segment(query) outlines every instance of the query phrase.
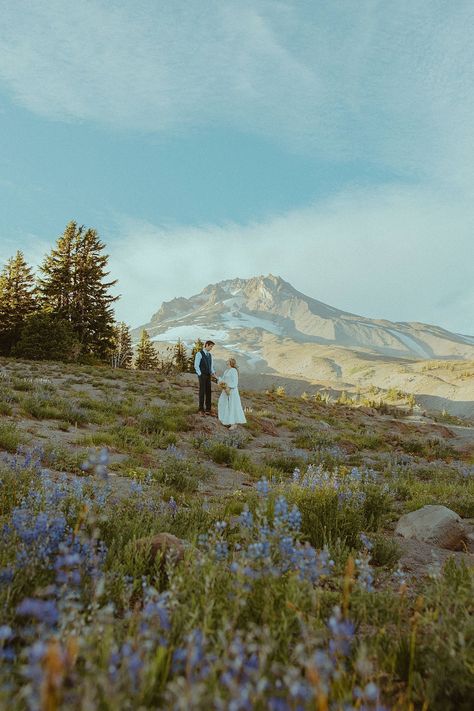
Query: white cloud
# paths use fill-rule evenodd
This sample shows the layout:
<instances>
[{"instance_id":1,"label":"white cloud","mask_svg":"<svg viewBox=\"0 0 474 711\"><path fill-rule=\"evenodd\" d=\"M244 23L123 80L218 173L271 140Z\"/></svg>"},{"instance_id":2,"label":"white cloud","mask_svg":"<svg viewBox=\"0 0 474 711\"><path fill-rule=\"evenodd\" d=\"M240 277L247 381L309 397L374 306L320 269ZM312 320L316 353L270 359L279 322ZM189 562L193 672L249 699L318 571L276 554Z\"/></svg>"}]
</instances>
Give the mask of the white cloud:
<instances>
[{"instance_id":1,"label":"white cloud","mask_svg":"<svg viewBox=\"0 0 474 711\"><path fill-rule=\"evenodd\" d=\"M93 121L122 128L167 132L223 123L267 135L303 150L322 153L334 160L362 158L369 164L381 163L418 176L436 173L443 180L448 166L451 179L472 180L471 128L474 109L472 70L474 51L471 35L474 5L467 0L435 5L421 0L401 0L396 5L365 0L350 4L342 0L326 3L255 0L191 0L161 3L151 1L108 3L103 0L48 0L0 0L0 79L19 103L39 114L53 118Z\"/></svg>"},{"instance_id":2,"label":"white cloud","mask_svg":"<svg viewBox=\"0 0 474 711\"><path fill-rule=\"evenodd\" d=\"M452 199L448 205L438 193L419 188L388 187L369 191L349 191L322 203L256 224L191 227L163 227L122 219L120 226L121 237L110 245L112 272L120 281L120 290L124 297L118 306L118 315L136 325L146 322L163 301L178 296L189 296L200 291L207 284L238 276L247 277L270 272L280 275L306 294L337 307L371 317L434 323L454 331L472 333L474 329L474 282L472 278L472 252L471 240L474 224L474 213L463 199Z\"/></svg>"}]
</instances>

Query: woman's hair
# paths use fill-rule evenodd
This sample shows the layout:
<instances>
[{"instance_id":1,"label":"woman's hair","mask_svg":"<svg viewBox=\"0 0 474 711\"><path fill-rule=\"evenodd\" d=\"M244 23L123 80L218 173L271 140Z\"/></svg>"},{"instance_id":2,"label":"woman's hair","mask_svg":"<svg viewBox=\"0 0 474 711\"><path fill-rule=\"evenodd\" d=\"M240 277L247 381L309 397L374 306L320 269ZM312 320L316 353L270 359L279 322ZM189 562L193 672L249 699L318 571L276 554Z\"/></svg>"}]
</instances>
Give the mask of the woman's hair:
<instances>
[{"instance_id":1,"label":"woman's hair","mask_svg":"<svg viewBox=\"0 0 474 711\"><path fill-rule=\"evenodd\" d=\"M236 361L234 358L230 357L228 360L230 367L234 368L237 370L238 370Z\"/></svg>"}]
</instances>

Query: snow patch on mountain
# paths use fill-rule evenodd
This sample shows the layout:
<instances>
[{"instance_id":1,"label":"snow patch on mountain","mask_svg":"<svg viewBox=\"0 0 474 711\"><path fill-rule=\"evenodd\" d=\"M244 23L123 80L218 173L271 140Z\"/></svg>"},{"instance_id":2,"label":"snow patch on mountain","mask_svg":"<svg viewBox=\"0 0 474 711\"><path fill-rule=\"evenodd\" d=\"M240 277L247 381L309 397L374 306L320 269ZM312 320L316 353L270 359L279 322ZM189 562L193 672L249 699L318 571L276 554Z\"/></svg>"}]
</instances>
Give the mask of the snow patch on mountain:
<instances>
[{"instance_id":1,"label":"snow patch on mountain","mask_svg":"<svg viewBox=\"0 0 474 711\"><path fill-rule=\"evenodd\" d=\"M281 327L269 320L254 316L247 313L237 312L233 312L229 314L223 314L221 318L222 322L231 329L252 328L256 328L265 330L276 335L281 335L282 331Z\"/></svg>"},{"instance_id":2,"label":"snow patch on mountain","mask_svg":"<svg viewBox=\"0 0 474 711\"><path fill-rule=\"evenodd\" d=\"M227 341L228 337L227 331L215 329L205 329L192 324L172 327L161 333L153 335L151 341L175 343L180 340L187 344L193 344L199 337L203 340Z\"/></svg>"},{"instance_id":3,"label":"snow patch on mountain","mask_svg":"<svg viewBox=\"0 0 474 711\"><path fill-rule=\"evenodd\" d=\"M392 334L406 346L409 350L426 359L431 357L431 355L426 348L425 348L419 343L414 339L406 334L396 330L392 329L385 329Z\"/></svg>"}]
</instances>

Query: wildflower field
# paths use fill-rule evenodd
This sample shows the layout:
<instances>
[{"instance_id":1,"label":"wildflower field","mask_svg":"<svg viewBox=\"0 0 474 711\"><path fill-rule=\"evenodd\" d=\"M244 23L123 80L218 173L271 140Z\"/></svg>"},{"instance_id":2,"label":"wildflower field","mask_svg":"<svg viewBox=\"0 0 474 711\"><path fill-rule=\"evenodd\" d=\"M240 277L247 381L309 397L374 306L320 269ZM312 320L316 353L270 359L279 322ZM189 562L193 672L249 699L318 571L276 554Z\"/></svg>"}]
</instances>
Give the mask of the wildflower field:
<instances>
[{"instance_id":1,"label":"wildflower field","mask_svg":"<svg viewBox=\"0 0 474 711\"><path fill-rule=\"evenodd\" d=\"M189 709L299 711L414 709L471 710L474 696L474 556L468 550L452 553L395 537L393 528L401 515L427 504L445 504L467 521L474 518L474 431L469 423L450 428L429 418L287 396L283 393L243 392L248 425L230 433L212 419L195 416L195 383L190 375L170 376L104 368L0 359L0 608L0 707L13 711Z\"/></svg>"}]
</instances>

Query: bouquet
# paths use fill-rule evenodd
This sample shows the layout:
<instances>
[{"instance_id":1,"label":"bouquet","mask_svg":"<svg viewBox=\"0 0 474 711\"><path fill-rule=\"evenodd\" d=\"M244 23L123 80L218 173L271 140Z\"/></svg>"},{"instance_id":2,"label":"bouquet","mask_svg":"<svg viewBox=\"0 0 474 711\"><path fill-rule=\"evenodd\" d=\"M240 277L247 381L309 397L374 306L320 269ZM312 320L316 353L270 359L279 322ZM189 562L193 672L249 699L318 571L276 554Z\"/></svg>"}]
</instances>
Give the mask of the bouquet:
<instances>
[{"instance_id":1,"label":"bouquet","mask_svg":"<svg viewBox=\"0 0 474 711\"><path fill-rule=\"evenodd\" d=\"M219 384L220 389L225 392L228 396L230 393L230 387L224 381L220 381Z\"/></svg>"}]
</instances>

